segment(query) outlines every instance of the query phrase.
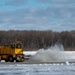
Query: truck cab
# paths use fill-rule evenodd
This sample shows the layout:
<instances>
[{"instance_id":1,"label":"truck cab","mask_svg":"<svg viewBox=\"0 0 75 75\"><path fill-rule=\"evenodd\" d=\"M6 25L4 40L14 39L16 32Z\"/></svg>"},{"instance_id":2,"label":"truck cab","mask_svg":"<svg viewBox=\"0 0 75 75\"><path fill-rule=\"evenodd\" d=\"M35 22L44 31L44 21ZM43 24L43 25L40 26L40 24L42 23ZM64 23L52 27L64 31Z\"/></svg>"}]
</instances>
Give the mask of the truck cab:
<instances>
[{"instance_id":1,"label":"truck cab","mask_svg":"<svg viewBox=\"0 0 75 75\"><path fill-rule=\"evenodd\" d=\"M0 46L0 60L5 60L7 63L8 61L13 62L14 60L19 61L23 61L24 57L23 56L23 52L22 48L23 44L19 41L17 41L8 45Z\"/></svg>"}]
</instances>

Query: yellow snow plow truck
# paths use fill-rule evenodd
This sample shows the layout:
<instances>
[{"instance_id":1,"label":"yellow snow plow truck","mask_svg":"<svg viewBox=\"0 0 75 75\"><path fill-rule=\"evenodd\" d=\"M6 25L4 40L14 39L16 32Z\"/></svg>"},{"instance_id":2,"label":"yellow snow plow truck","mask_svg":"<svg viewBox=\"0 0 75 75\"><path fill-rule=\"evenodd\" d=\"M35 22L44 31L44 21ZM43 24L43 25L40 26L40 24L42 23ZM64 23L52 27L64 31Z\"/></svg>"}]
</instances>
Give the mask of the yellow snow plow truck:
<instances>
[{"instance_id":1,"label":"yellow snow plow truck","mask_svg":"<svg viewBox=\"0 0 75 75\"><path fill-rule=\"evenodd\" d=\"M15 59L18 63L18 61L23 61L24 60L22 47L22 43L19 41L17 41L8 45L0 46L0 61L3 60L7 61L5 62L11 61L9 62L14 62Z\"/></svg>"}]
</instances>

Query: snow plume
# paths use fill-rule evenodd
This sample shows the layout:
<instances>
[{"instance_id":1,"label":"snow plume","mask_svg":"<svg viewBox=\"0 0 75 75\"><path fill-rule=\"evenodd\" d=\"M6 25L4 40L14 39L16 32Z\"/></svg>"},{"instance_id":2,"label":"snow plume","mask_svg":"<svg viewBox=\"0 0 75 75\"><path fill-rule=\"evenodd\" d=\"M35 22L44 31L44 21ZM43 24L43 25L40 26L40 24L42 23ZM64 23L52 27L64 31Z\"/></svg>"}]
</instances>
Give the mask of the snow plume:
<instances>
[{"instance_id":1,"label":"snow plume","mask_svg":"<svg viewBox=\"0 0 75 75\"><path fill-rule=\"evenodd\" d=\"M50 48L45 50L43 49L38 50L38 51L34 56L30 58L28 62L30 63L34 63L47 62L65 62L73 59L73 55L72 57L73 54L75 57L75 53L74 55L73 52L64 51L64 49L62 45L57 45L50 47Z\"/></svg>"}]
</instances>

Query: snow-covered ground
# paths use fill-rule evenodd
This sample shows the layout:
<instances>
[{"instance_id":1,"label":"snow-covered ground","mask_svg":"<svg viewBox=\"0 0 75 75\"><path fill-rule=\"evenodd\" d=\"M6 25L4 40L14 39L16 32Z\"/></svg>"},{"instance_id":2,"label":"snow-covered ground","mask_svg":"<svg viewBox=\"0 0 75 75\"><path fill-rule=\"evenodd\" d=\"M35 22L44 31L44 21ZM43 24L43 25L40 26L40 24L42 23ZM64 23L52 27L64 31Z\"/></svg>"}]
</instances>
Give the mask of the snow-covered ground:
<instances>
[{"instance_id":1,"label":"snow-covered ground","mask_svg":"<svg viewBox=\"0 0 75 75\"><path fill-rule=\"evenodd\" d=\"M54 47L46 50L42 49L37 51L24 51L23 53L26 55L32 55L32 57L30 61L28 62L33 62L32 61L34 62L34 64L30 64L30 63L29 64L25 64L25 62L21 63L22 62L18 63L14 62L14 64L9 62L8 63L4 62L1 62L0 65L0 75L75 75L75 51L64 51L63 48L61 48L56 46ZM42 63L36 64L38 62L48 62L48 64L46 63L40 64ZM55 61L55 63L50 63L51 61ZM73 61L73 63L69 63L69 61ZM60 61L60 63L58 62L56 61ZM63 61L65 62L62 62Z\"/></svg>"},{"instance_id":2,"label":"snow-covered ground","mask_svg":"<svg viewBox=\"0 0 75 75\"><path fill-rule=\"evenodd\" d=\"M2 65L1 63L0 68L0 75L68 75L66 74L71 75L75 75L75 64L73 63L74 64L70 63L72 64L66 63L67 64L60 63L62 64L16 64L12 65L14 64L10 65Z\"/></svg>"},{"instance_id":3,"label":"snow-covered ground","mask_svg":"<svg viewBox=\"0 0 75 75\"><path fill-rule=\"evenodd\" d=\"M38 52L36 51L23 51L23 54L28 55L34 55Z\"/></svg>"}]
</instances>

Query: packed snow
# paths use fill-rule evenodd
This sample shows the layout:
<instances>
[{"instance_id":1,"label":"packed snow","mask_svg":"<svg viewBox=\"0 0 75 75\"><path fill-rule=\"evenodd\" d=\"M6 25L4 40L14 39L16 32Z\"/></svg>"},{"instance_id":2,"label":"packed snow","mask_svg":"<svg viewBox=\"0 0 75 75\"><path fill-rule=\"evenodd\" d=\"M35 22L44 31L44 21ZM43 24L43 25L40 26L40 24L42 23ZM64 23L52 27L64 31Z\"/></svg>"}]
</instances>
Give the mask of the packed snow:
<instances>
[{"instance_id":1,"label":"packed snow","mask_svg":"<svg viewBox=\"0 0 75 75\"><path fill-rule=\"evenodd\" d=\"M62 64L23 64L9 65L0 65L0 75L68 75L66 74L71 75L75 75L75 64L68 64L64 63L66 64L60 63Z\"/></svg>"}]
</instances>

